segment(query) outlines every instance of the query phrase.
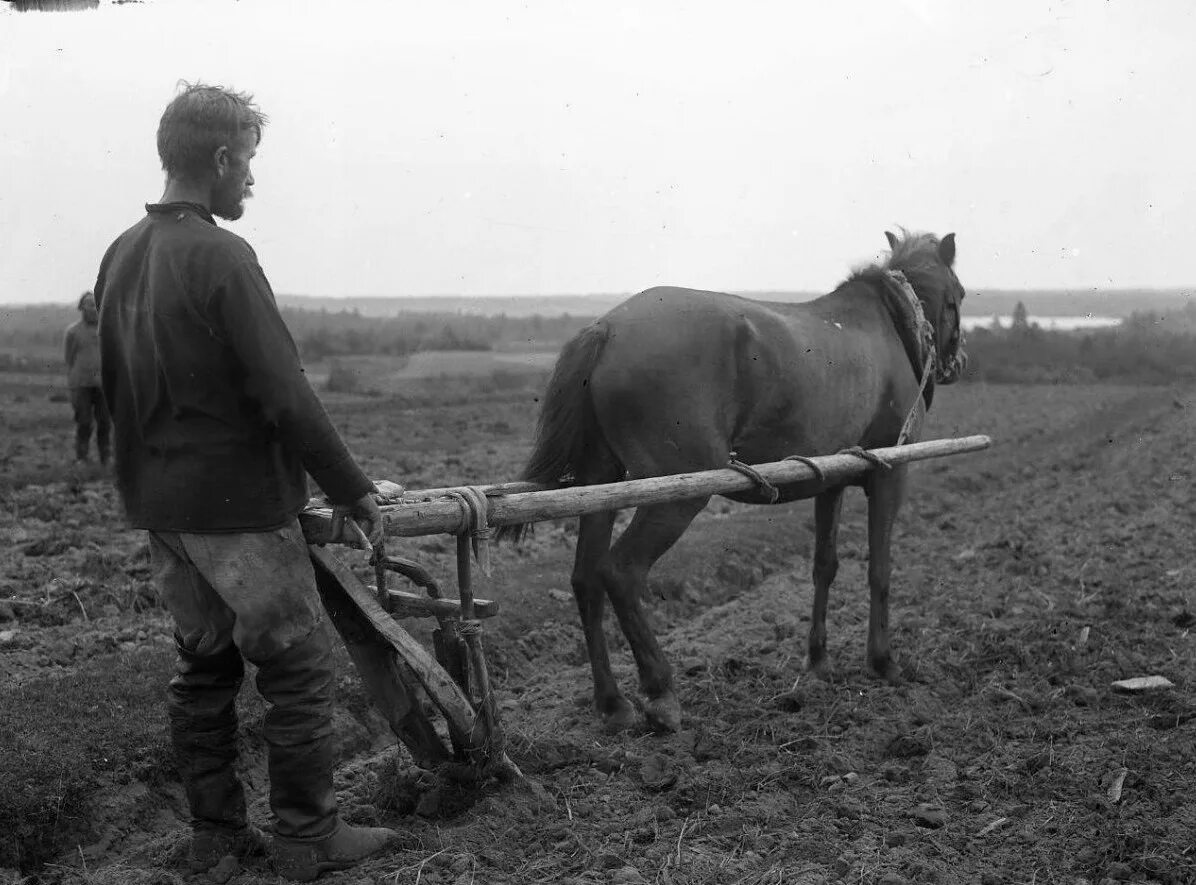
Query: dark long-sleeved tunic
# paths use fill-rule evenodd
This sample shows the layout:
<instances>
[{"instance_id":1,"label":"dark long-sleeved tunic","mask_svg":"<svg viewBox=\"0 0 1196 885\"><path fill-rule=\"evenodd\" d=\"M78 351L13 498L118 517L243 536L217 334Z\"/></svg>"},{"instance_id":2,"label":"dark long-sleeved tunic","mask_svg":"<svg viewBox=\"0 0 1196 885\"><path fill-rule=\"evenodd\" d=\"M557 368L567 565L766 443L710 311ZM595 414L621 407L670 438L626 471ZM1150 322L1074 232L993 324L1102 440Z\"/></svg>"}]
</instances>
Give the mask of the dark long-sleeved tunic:
<instances>
[{"instance_id":1,"label":"dark long-sleeved tunic","mask_svg":"<svg viewBox=\"0 0 1196 885\"><path fill-rule=\"evenodd\" d=\"M334 503L349 503L373 489L336 431L302 370L294 342L280 315L272 291L251 247L240 237L217 226L205 208L189 203L149 204L146 217L119 237L105 253L94 292L99 309L102 386L113 419L115 474L128 517L135 527L162 531L217 532L266 530L284 525L302 509L308 497L305 473L310 475Z\"/></svg>"}]
</instances>

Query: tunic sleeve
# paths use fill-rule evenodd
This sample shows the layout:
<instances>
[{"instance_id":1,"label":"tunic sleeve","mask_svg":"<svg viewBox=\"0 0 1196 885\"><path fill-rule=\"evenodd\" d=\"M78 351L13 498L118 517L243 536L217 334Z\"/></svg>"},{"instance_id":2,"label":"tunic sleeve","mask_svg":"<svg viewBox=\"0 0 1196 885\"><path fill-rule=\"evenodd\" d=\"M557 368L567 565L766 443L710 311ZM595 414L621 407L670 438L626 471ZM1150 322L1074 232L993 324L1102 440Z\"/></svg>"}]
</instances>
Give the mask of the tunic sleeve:
<instances>
[{"instance_id":1,"label":"tunic sleeve","mask_svg":"<svg viewBox=\"0 0 1196 885\"><path fill-rule=\"evenodd\" d=\"M302 369L296 346L278 310L272 290L258 263L250 261L239 263L213 292L209 309L245 374L245 393L258 404L267 423L274 427L284 445L298 453L305 469L334 504L348 504L373 490L373 486L356 462L336 430Z\"/></svg>"}]
</instances>

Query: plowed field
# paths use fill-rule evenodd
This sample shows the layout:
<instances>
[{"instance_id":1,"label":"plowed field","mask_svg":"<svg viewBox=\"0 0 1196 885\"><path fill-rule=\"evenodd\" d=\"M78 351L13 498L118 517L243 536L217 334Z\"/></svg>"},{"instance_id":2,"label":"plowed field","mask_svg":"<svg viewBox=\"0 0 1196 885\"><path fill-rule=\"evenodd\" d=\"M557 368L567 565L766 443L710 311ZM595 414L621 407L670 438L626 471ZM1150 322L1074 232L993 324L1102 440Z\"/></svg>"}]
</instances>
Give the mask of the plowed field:
<instances>
[{"instance_id":1,"label":"plowed field","mask_svg":"<svg viewBox=\"0 0 1196 885\"><path fill-rule=\"evenodd\" d=\"M751 508L715 500L653 574L649 607L675 668L686 719L679 735L604 734L589 710L589 672L569 585L573 527L545 524L525 547L497 549L491 595L503 608L485 636L514 759L550 799L494 784L470 792L440 784L416 770L363 699L347 660L342 681L340 789L346 817L396 826L405 836L397 851L337 879L392 883L965 883L1196 882L1196 675L1193 457L1196 399L1188 389L1075 386L960 386L939 390L926 437L989 433L996 442L989 452L916 465L894 546L893 643L905 677L899 686L876 682L863 667L867 604L863 495L848 494L829 619L831 679L818 681L802 672L810 604L811 504ZM59 813L1 834L12 881L180 882L186 816L166 740L162 694L171 666L170 627L153 593L142 537L121 527L118 503L103 471L70 464L69 410L40 379L8 376L0 385L0 717L1 790L30 778ZM329 410L372 475L420 487L513 479L527 449L536 411L530 397L510 393L438 409L401 409L388 399L330 398ZM264 824L261 704L247 679L244 703L245 774ZM448 582L451 544L434 537L391 546L426 561ZM1118 692L1111 682L1145 674L1165 676L1174 687L1139 693ZM236 884L277 881L267 863L226 870ZM627 690L634 691L634 669L621 638L612 645ZM78 783L53 766L57 758L86 760L89 775Z\"/></svg>"}]
</instances>

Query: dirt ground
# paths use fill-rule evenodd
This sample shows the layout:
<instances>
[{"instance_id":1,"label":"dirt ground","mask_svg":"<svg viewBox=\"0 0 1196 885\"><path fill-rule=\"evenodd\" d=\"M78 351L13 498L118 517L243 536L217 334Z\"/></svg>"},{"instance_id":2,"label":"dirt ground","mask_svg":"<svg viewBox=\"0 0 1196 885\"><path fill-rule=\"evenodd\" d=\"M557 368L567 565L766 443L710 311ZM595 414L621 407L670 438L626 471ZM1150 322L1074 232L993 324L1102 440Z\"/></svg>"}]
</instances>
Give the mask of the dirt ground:
<instances>
[{"instance_id":1,"label":"dirt ground","mask_svg":"<svg viewBox=\"0 0 1196 885\"><path fill-rule=\"evenodd\" d=\"M938 391L927 437L990 433L996 445L988 452L917 465L894 545L893 636L905 681L896 687L873 680L863 666L867 605L863 495L848 495L828 625L832 676L824 683L802 673L810 601L811 505L753 508L714 501L653 574L651 611L674 668L686 717L681 734L602 733L589 709L589 673L568 583L572 528L545 524L524 549L500 548L489 594L503 606L484 636L515 761L549 798L497 783L464 792L417 771L364 701L349 668L342 684L340 795L347 818L396 826L404 838L394 853L331 879L344 882L419 883L967 883L1196 882L1196 737L1192 458L1196 405L1191 389L961 385ZM170 667L169 624L156 604L141 536L122 528L114 494L102 470L69 466L68 407L41 378L0 378L0 684L9 692L52 679L67 687L96 672L143 672L164 686ZM380 399L329 398L329 410L373 476L425 487L513 478L528 445L536 404L513 394L438 410L401 410ZM0 881L178 883L187 830L161 730L148 747L130 747L98 778L77 843L38 870L0 872ZM246 680L245 770L257 821L266 822L261 745L253 723L260 703ZM400 554L427 560L448 583L449 541L431 537L392 545ZM1111 682L1146 674L1165 676L1174 687L1139 693L1120 693ZM243 885L278 880L262 861L217 876ZM635 672L622 641L614 642L617 668L630 692ZM60 721L61 740L92 727L87 721ZM138 716L160 716L160 694L152 694Z\"/></svg>"}]
</instances>

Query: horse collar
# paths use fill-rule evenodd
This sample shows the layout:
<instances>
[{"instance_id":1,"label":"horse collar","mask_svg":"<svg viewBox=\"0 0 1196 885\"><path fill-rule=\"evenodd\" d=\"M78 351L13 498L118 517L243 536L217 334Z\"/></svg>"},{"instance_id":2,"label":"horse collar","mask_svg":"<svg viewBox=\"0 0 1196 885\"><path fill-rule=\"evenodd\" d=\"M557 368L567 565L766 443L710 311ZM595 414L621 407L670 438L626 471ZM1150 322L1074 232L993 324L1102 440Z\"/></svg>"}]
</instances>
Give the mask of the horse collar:
<instances>
[{"instance_id":1,"label":"horse collar","mask_svg":"<svg viewBox=\"0 0 1196 885\"><path fill-rule=\"evenodd\" d=\"M911 284L903 272L898 270L889 270L885 273L903 297L904 305L899 305L901 315L898 330L904 340L907 334L912 331L915 342L913 350L916 354L914 368L921 382L924 371L932 371L938 357L933 326L927 318L922 304Z\"/></svg>"}]
</instances>

